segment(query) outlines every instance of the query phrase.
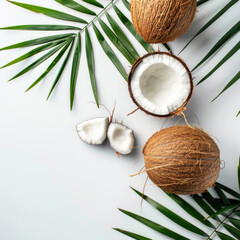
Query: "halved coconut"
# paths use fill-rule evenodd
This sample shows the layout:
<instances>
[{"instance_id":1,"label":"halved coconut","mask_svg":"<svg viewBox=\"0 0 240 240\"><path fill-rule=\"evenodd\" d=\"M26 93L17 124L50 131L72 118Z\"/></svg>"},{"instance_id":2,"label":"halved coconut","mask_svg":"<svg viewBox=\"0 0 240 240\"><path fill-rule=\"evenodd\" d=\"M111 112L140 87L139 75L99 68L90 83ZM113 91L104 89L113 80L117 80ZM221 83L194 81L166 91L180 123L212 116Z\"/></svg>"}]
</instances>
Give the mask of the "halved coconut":
<instances>
[{"instance_id":1,"label":"halved coconut","mask_svg":"<svg viewBox=\"0 0 240 240\"><path fill-rule=\"evenodd\" d=\"M78 134L81 139L88 144L97 145L102 144L106 138L109 124L109 118L105 117L101 118L97 118L89 120L83 122L78 124L76 128Z\"/></svg>"},{"instance_id":2,"label":"halved coconut","mask_svg":"<svg viewBox=\"0 0 240 240\"><path fill-rule=\"evenodd\" d=\"M154 53L150 53L137 60L134 64L129 75L128 83L130 95L135 104L142 110L151 115L159 117L166 117L175 115L181 113L192 96L193 87L192 76L186 64L179 58L169 53L163 52L156 52Z\"/></svg>"},{"instance_id":3,"label":"halved coconut","mask_svg":"<svg viewBox=\"0 0 240 240\"><path fill-rule=\"evenodd\" d=\"M133 130L132 130L121 124L117 123L111 123L108 129L108 130L107 134L110 145L112 148L112 149L121 154L127 154L131 153L132 150L134 145L134 137Z\"/></svg>"}]
</instances>

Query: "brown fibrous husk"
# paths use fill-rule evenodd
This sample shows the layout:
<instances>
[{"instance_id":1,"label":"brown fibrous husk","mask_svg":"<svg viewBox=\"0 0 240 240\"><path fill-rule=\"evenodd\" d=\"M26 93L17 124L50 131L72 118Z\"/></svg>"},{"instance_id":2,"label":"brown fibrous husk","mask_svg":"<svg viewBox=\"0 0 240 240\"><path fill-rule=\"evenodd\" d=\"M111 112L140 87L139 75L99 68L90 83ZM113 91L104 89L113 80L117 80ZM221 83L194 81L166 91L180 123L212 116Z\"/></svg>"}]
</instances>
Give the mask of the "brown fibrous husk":
<instances>
[{"instance_id":1,"label":"brown fibrous husk","mask_svg":"<svg viewBox=\"0 0 240 240\"><path fill-rule=\"evenodd\" d=\"M164 117L173 117L176 115L181 115L183 111L187 110L186 109L186 106L190 100L192 96L193 92L194 85L193 84L193 78L191 72L185 62L180 58L172 54L171 53L158 51L159 52L155 52L149 53L137 59L135 63L132 66L130 72L128 76L128 88L130 96L132 100L138 107L138 109L140 109L149 115L161 118ZM155 114L142 107L136 100L133 95L131 84L132 77L134 73L134 72L140 63L146 58L152 55L154 55L157 54L167 55L173 58L178 61L183 65L186 70L188 74L190 85L190 91L188 96L184 103L177 109L174 111L166 115L161 115Z\"/></svg>"},{"instance_id":2,"label":"brown fibrous husk","mask_svg":"<svg viewBox=\"0 0 240 240\"><path fill-rule=\"evenodd\" d=\"M198 128L186 126L175 126L169 128L163 129L153 135L146 143L143 150L146 171L152 182L165 191L169 193L184 195L190 195L204 192L204 191L213 186L219 176L220 168L220 151L214 140L206 133Z\"/></svg>"},{"instance_id":3,"label":"brown fibrous husk","mask_svg":"<svg viewBox=\"0 0 240 240\"><path fill-rule=\"evenodd\" d=\"M131 0L131 13L133 24L137 31L143 38L146 42L151 43L166 43L174 40L184 34L189 28L194 19L196 12L197 7L196 0L135 0Z\"/></svg>"}]
</instances>

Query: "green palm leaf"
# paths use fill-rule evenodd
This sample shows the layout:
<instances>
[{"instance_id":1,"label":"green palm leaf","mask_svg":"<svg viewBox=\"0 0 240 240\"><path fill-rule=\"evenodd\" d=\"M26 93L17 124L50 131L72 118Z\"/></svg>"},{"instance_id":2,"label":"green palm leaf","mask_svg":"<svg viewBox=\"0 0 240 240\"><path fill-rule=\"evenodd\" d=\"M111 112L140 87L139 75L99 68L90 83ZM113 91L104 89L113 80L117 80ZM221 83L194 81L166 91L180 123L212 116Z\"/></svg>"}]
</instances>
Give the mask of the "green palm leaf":
<instances>
[{"instance_id":1,"label":"green palm leaf","mask_svg":"<svg viewBox=\"0 0 240 240\"><path fill-rule=\"evenodd\" d=\"M92 15L96 15L96 13L87 8L80 4L72 0L54 0L57 2L61 4L62 4L62 5L77 11L80 12Z\"/></svg>"},{"instance_id":2,"label":"green palm leaf","mask_svg":"<svg viewBox=\"0 0 240 240\"><path fill-rule=\"evenodd\" d=\"M15 59L3 66L0 68L4 68L15 64L20 62L37 54L43 51L53 48L53 47L58 45L64 41L65 40L59 40L54 42L48 43L46 44L36 48L21 56Z\"/></svg>"},{"instance_id":3,"label":"green palm leaf","mask_svg":"<svg viewBox=\"0 0 240 240\"><path fill-rule=\"evenodd\" d=\"M106 24L105 22L100 19L99 18L99 22L103 30L110 40L114 45L123 55L132 65L134 63L136 59L132 56L120 41L119 39L113 32Z\"/></svg>"},{"instance_id":4,"label":"green palm leaf","mask_svg":"<svg viewBox=\"0 0 240 240\"><path fill-rule=\"evenodd\" d=\"M126 27L130 32L138 41L143 47L147 52L154 52L154 51L150 44L146 43L142 37L137 33L131 21L117 8L115 4L113 4L113 8L121 21Z\"/></svg>"},{"instance_id":5,"label":"green palm leaf","mask_svg":"<svg viewBox=\"0 0 240 240\"><path fill-rule=\"evenodd\" d=\"M106 11L106 16L113 30L118 37L123 46L126 48L135 60L140 57L139 55L129 40L125 34L119 26L110 15Z\"/></svg>"},{"instance_id":6,"label":"green palm leaf","mask_svg":"<svg viewBox=\"0 0 240 240\"><path fill-rule=\"evenodd\" d=\"M87 61L88 67L91 83L92 88L95 100L98 107L99 107L99 103L97 89L95 74L95 71L94 58L92 45L88 30L87 31L87 27L85 30L85 42Z\"/></svg>"},{"instance_id":7,"label":"green palm leaf","mask_svg":"<svg viewBox=\"0 0 240 240\"><path fill-rule=\"evenodd\" d=\"M238 181L239 191L240 189L240 155L239 157L238 170ZM239 113L240 113L240 112L239 111Z\"/></svg>"},{"instance_id":8,"label":"green palm leaf","mask_svg":"<svg viewBox=\"0 0 240 240\"><path fill-rule=\"evenodd\" d=\"M202 193L203 198L217 211L221 209L222 207L220 202L216 201L214 197L211 195L209 191L204 191L206 192Z\"/></svg>"},{"instance_id":9,"label":"green palm leaf","mask_svg":"<svg viewBox=\"0 0 240 240\"><path fill-rule=\"evenodd\" d=\"M200 196L196 194L192 196L193 200L209 215L215 214L214 213L214 212L211 207L207 204L205 200L200 197ZM212 217L217 221L219 222L221 221L219 217L218 216L214 216L216 217Z\"/></svg>"},{"instance_id":10,"label":"green palm leaf","mask_svg":"<svg viewBox=\"0 0 240 240\"><path fill-rule=\"evenodd\" d=\"M226 206L231 205L231 202L230 201L224 193L219 186L215 186L214 188L217 193L219 196L224 206L225 205Z\"/></svg>"},{"instance_id":11,"label":"green palm leaf","mask_svg":"<svg viewBox=\"0 0 240 240\"><path fill-rule=\"evenodd\" d=\"M231 189L224 185L217 182L216 185L218 186L224 191L228 193L234 197L238 198L239 200L240 198L240 194Z\"/></svg>"},{"instance_id":12,"label":"green palm leaf","mask_svg":"<svg viewBox=\"0 0 240 240\"><path fill-rule=\"evenodd\" d=\"M53 55L65 45L65 43L63 43L57 46L53 49L48 52L37 60L21 71L9 80L10 81L11 81L21 76L26 73L35 68L45 61Z\"/></svg>"},{"instance_id":13,"label":"green palm leaf","mask_svg":"<svg viewBox=\"0 0 240 240\"><path fill-rule=\"evenodd\" d=\"M79 32L78 35L75 48L72 65L71 77L70 84L70 108L72 111L74 99L75 93L76 84L78 75L80 61L81 51L81 36Z\"/></svg>"},{"instance_id":14,"label":"green palm leaf","mask_svg":"<svg viewBox=\"0 0 240 240\"><path fill-rule=\"evenodd\" d=\"M63 62L57 75L55 81L54 81L49 93L47 99L48 100L56 86L59 81L66 66L70 57L73 47L74 41L75 40L74 38L71 44L70 48Z\"/></svg>"},{"instance_id":15,"label":"green palm leaf","mask_svg":"<svg viewBox=\"0 0 240 240\"><path fill-rule=\"evenodd\" d=\"M229 218L229 220L233 225L239 229L240 229L240 219L233 218Z\"/></svg>"},{"instance_id":16,"label":"green palm leaf","mask_svg":"<svg viewBox=\"0 0 240 240\"><path fill-rule=\"evenodd\" d=\"M101 8L104 8L104 6L97 1L95 0L82 0L82 1L90 4Z\"/></svg>"},{"instance_id":17,"label":"green palm leaf","mask_svg":"<svg viewBox=\"0 0 240 240\"><path fill-rule=\"evenodd\" d=\"M126 0L122 0L122 1L126 8L130 11L130 3Z\"/></svg>"},{"instance_id":18,"label":"green palm leaf","mask_svg":"<svg viewBox=\"0 0 240 240\"><path fill-rule=\"evenodd\" d=\"M26 92L28 91L38 84L41 80L45 78L49 72L53 69L62 57L68 48L72 40L71 40L69 41L68 41L56 57L53 61L48 67L42 75L27 89Z\"/></svg>"},{"instance_id":19,"label":"green palm leaf","mask_svg":"<svg viewBox=\"0 0 240 240\"><path fill-rule=\"evenodd\" d=\"M237 118L240 114L240 111L239 111L236 116Z\"/></svg>"},{"instance_id":20,"label":"green palm leaf","mask_svg":"<svg viewBox=\"0 0 240 240\"><path fill-rule=\"evenodd\" d=\"M181 240L191 240L187 238L163 226L152 221L142 217L136 214L129 212L125 210L119 209L120 211L136 220L142 223L158 232L163 234L174 239Z\"/></svg>"},{"instance_id":21,"label":"green palm leaf","mask_svg":"<svg viewBox=\"0 0 240 240\"><path fill-rule=\"evenodd\" d=\"M147 196L132 188L135 192L152 206L155 208L171 220L182 227L192 232L202 236L208 236L208 234L203 231L199 228L187 221L173 212L157 202Z\"/></svg>"},{"instance_id":22,"label":"green palm leaf","mask_svg":"<svg viewBox=\"0 0 240 240\"><path fill-rule=\"evenodd\" d=\"M238 239L240 239L240 230L239 230L236 228L228 224L224 223L223 224L223 225L232 235Z\"/></svg>"},{"instance_id":23,"label":"green palm leaf","mask_svg":"<svg viewBox=\"0 0 240 240\"><path fill-rule=\"evenodd\" d=\"M200 0L198 1L197 2L197 6L199 6L208 1L210 0Z\"/></svg>"},{"instance_id":24,"label":"green palm leaf","mask_svg":"<svg viewBox=\"0 0 240 240\"><path fill-rule=\"evenodd\" d=\"M216 232L218 236L221 240L235 240L235 239L228 235L217 231Z\"/></svg>"},{"instance_id":25,"label":"green palm leaf","mask_svg":"<svg viewBox=\"0 0 240 240\"><path fill-rule=\"evenodd\" d=\"M229 81L229 82L224 88L212 101L216 100L218 97L230 87L240 79L240 71L232 78L233 79Z\"/></svg>"},{"instance_id":26,"label":"green palm leaf","mask_svg":"<svg viewBox=\"0 0 240 240\"><path fill-rule=\"evenodd\" d=\"M238 21L222 38L217 42L205 57L194 67L192 71L194 71L196 69L207 60L208 60L210 56L211 56L218 50L231 38L237 33L239 32L240 28L240 21Z\"/></svg>"},{"instance_id":27,"label":"green palm leaf","mask_svg":"<svg viewBox=\"0 0 240 240\"><path fill-rule=\"evenodd\" d=\"M73 36L76 34L71 34L67 33L69 34L63 34L50 36L44 37L39 38L26 41L11 45L0 49L0 51L14 49L18 48L29 47L38 45L54 41L62 39L65 39Z\"/></svg>"},{"instance_id":28,"label":"green palm leaf","mask_svg":"<svg viewBox=\"0 0 240 240\"><path fill-rule=\"evenodd\" d=\"M152 240L152 239L144 237L134 233L127 231L117 228L112 228L115 230L132 238L138 240Z\"/></svg>"},{"instance_id":29,"label":"green palm leaf","mask_svg":"<svg viewBox=\"0 0 240 240\"><path fill-rule=\"evenodd\" d=\"M84 23L86 24L87 23L86 20L84 20L75 16L61 12L56 10L43 7L33 5L29 4L21 3L7 0L9 1L9 2L18 6L34 12L43 14L50 17L62 20L75 22Z\"/></svg>"},{"instance_id":30,"label":"green palm leaf","mask_svg":"<svg viewBox=\"0 0 240 240\"><path fill-rule=\"evenodd\" d=\"M197 83L197 85L203 82L204 81L210 76L219 68L228 60L240 49L240 40L229 52L214 68L201 80Z\"/></svg>"},{"instance_id":31,"label":"green palm leaf","mask_svg":"<svg viewBox=\"0 0 240 240\"><path fill-rule=\"evenodd\" d=\"M211 25L219 18L230 8L236 3L239 1L237 0L231 0L228 4L221 9L218 13L205 24L191 39L180 52L179 54L193 41L196 37L204 31Z\"/></svg>"},{"instance_id":32,"label":"green palm leaf","mask_svg":"<svg viewBox=\"0 0 240 240\"><path fill-rule=\"evenodd\" d=\"M210 221L206 220L202 220L206 218L193 207L187 202L185 200L178 196L173 194L166 194L173 200L183 209L190 215L205 225L209 227L214 228L214 226Z\"/></svg>"},{"instance_id":33,"label":"green palm leaf","mask_svg":"<svg viewBox=\"0 0 240 240\"><path fill-rule=\"evenodd\" d=\"M234 209L236 209L240 207L240 205L238 204L233 204L229 205L221 209L215 213L209 216L207 219L210 218L212 218L221 214L227 213L228 212Z\"/></svg>"},{"instance_id":34,"label":"green palm leaf","mask_svg":"<svg viewBox=\"0 0 240 240\"><path fill-rule=\"evenodd\" d=\"M16 26L13 26L0 28L0 30L23 30L40 31L51 31L68 30L81 30L81 28L73 26L63 25L20 25Z\"/></svg>"},{"instance_id":35,"label":"green palm leaf","mask_svg":"<svg viewBox=\"0 0 240 240\"><path fill-rule=\"evenodd\" d=\"M93 22L93 28L97 37L98 40L102 48L106 54L118 70L125 80L127 80L128 79L127 74L124 68L114 52L107 42L104 38L100 31L99 30Z\"/></svg>"}]
</instances>

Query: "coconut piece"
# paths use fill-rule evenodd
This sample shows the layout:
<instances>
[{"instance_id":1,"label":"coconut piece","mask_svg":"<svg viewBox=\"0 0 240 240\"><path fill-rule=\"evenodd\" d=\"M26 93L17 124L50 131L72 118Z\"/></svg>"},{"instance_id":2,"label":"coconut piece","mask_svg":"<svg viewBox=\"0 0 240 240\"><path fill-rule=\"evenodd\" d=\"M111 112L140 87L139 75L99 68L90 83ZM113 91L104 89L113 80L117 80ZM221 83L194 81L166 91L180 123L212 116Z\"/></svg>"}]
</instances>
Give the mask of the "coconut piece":
<instances>
[{"instance_id":1,"label":"coconut piece","mask_svg":"<svg viewBox=\"0 0 240 240\"><path fill-rule=\"evenodd\" d=\"M103 143L106 138L109 124L109 118L105 117L101 118L97 118L89 120L83 122L78 124L76 128L78 134L81 140L82 140L88 144L94 145L98 145Z\"/></svg>"},{"instance_id":2,"label":"coconut piece","mask_svg":"<svg viewBox=\"0 0 240 240\"><path fill-rule=\"evenodd\" d=\"M134 145L134 135L133 130L132 130L121 124L117 123L111 123L108 129L108 130L107 134L110 145L114 151L115 150L118 153L123 154L127 154L131 153L132 150Z\"/></svg>"},{"instance_id":3,"label":"coconut piece","mask_svg":"<svg viewBox=\"0 0 240 240\"><path fill-rule=\"evenodd\" d=\"M148 114L159 117L166 117L175 115L181 113L192 96L193 86L192 76L186 64L179 58L169 53L163 52L156 52L154 53L150 53L138 59L134 64L129 75L128 82L129 92L132 99L137 106Z\"/></svg>"},{"instance_id":4,"label":"coconut piece","mask_svg":"<svg viewBox=\"0 0 240 240\"><path fill-rule=\"evenodd\" d=\"M169 128L163 129L153 135L146 143L143 150L146 171L149 177L157 186L170 193L179 194L191 195L203 192L214 185L219 175L220 169L220 152L218 147L212 138L205 132L197 128L186 126L175 126Z\"/></svg>"},{"instance_id":5,"label":"coconut piece","mask_svg":"<svg viewBox=\"0 0 240 240\"><path fill-rule=\"evenodd\" d=\"M196 0L135 0L131 0L131 13L133 24L137 31L143 38L146 42L151 43L166 43L174 40L184 34L190 27L194 19L196 13L197 7Z\"/></svg>"}]
</instances>

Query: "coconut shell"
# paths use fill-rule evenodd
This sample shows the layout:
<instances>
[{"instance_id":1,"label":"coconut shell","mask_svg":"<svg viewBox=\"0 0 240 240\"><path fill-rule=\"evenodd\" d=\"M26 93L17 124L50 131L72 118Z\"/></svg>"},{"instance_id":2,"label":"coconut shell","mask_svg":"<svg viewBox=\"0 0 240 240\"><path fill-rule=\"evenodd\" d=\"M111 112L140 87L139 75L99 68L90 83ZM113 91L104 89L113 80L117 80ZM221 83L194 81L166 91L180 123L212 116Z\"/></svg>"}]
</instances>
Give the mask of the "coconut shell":
<instances>
[{"instance_id":1,"label":"coconut shell","mask_svg":"<svg viewBox=\"0 0 240 240\"><path fill-rule=\"evenodd\" d=\"M196 6L197 8L196 0L131 0L131 13L133 24L137 31L143 38L146 42L151 43L166 43L174 40L184 34L189 28L194 19L196 12Z\"/></svg>"},{"instance_id":2,"label":"coconut shell","mask_svg":"<svg viewBox=\"0 0 240 240\"><path fill-rule=\"evenodd\" d=\"M140 109L146 113L147 114L156 117L161 117L159 118L166 117L173 117L176 115L180 115L186 108L186 106L190 100L192 96L193 92L194 85L193 84L193 78L191 72L185 62L180 58L170 53L166 52L152 52L154 53L149 53L140 58L138 58L134 64L132 66L130 72L128 76L128 88L130 96L132 100L138 107ZM190 83L190 91L188 96L184 103L177 109L174 111L166 115L158 115L148 111L148 110L144 108L138 103L134 97L133 92L131 86L131 82L134 72L140 63L146 58L151 55L154 55L157 54L167 55L173 58L181 63L187 71Z\"/></svg>"},{"instance_id":3,"label":"coconut shell","mask_svg":"<svg viewBox=\"0 0 240 240\"><path fill-rule=\"evenodd\" d=\"M175 126L161 130L153 135L147 142L144 147L143 152L147 174L152 181L154 183L168 193L190 195L204 192L206 189L213 187L219 175L220 169L220 152L218 147L212 138L206 133L200 129L186 126Z\"/></svg>"}]
</instances>

